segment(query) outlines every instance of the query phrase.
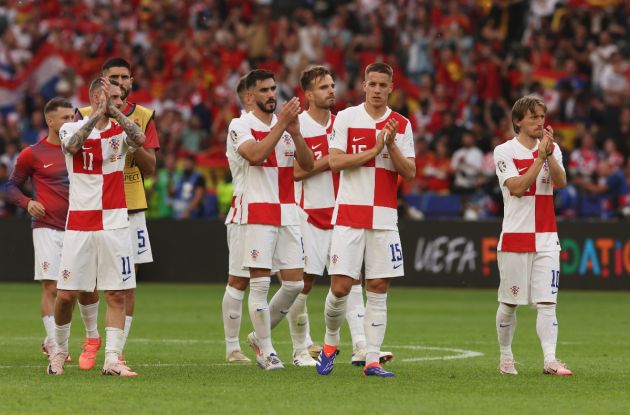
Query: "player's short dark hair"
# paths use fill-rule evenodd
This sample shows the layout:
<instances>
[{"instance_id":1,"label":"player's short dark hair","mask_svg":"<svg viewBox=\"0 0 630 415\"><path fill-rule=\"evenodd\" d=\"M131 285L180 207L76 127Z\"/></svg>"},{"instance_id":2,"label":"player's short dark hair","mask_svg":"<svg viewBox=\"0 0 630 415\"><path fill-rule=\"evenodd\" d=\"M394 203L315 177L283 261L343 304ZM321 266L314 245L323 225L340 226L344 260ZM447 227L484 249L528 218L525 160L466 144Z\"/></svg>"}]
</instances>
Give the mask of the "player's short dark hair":
<instances>
[{"instance_id":1,"label":"player's short dark hair","mask_svg":"<svg viewBox=\"0 0 630 415\"><path fill-rule=\"evenodd\" d=\"M48 114L55 111L60 108L68 108L73 109L73 105L68 99L61 97L54 97L45 104L44 109L44 114Z\"/></svg>"},{"instance_id":2,"label":"player's short dark hair","mask_svg":"<svg viewBox=\"0 0 630 415\"><path fill-rule=\"evenodd\" d=\"M275 76L273 72L267 70L261 69L256 69L251 71L247 74L246 79L245 85L247 89L253 88L259 81L263 81L270 78L275 80Z\"/></svg>"},{"instance_id":3,"label":"player's short dark hair","mask_svg":"<svg viewBox=\"0 0 630 415\"><path fill-rule=\"evenodd\" d=\"M388 64L381 62L376 62L367 66L365 70L365 77L367 78L368 74L372 72L382 73L388 75L391 81L392 78L393 80L393 69Z\"/></svg>"},{"instance_id":4,"label":"player's short dark hair","mask_svg":"<svg viewBox=\"0 0 630 415\"><path fill-rule=\"evenodd\" d=\"M236 85L236 92L241 103L243 102L244 95L247 90L248 89L246 85L247 81L247 75L243 75L239 80Z\"/></svg>"},{"instance_id":5,"label":"player's short dark hair","mask_svg":"<svg viewBox=\"0 0 630 415\"><path fill-rule=\"evenodd\" d=\"M103 72L111 68L116 67L124 67L128 69L131 73L131 66L129 62L123 58L119 57L114 57L105 61L101 68Z\"/></svg>"},{"instance_id":6,"label":"player's short dark hair","mask_svg":"<svg viewBox=\"0 0 630 415\"><path fill-rule=\"evenodd\" d=\"M315 81L328 75L332 76L332 72L327 68L323 66L319 65L305 69L300 76L300 85L304 91L312 89Z\"/></svg>"},{"instance_id":7,"label":"player's short dark hair","mask_svg":"<svg viewBox=\"0 0 630 415\"><path fill-rule=\"evenodd\" d=\"M520 128L515 123L523 120L528 110L533 114L538 106L542 107L545 113L547 112L547 108L543 100L537 96L531 95L527 95L517 100L513 106L512 111L512 122L514 131L518 134L520 132Z\"/></svg>"}]
</instances>

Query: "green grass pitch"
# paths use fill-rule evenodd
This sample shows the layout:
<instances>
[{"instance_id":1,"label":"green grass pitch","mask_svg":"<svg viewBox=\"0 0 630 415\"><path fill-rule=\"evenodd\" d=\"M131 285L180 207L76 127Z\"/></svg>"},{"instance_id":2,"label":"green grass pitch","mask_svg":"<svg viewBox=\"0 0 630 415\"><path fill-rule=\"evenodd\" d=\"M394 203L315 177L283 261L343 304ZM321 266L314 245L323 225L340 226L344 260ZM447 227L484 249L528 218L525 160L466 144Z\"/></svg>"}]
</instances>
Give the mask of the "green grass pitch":
<instances>
[{"instance_id":1,"label":"green grass pitch","mask_svg":"<svg viewBox=\"0 0 630 415\"><path fill-rule=\"evenodd\" d=\"M220 311L224 285L141 284L137 293L137 310L126 352L129 365L141 375L133 379L100 376L103 354L102 348L95 371L81 372L75 363L67 365L63 377L45 375L46 360L39 350L43 329L39 315L39 287L35 284L0 284L0 413L62 414L137 413L192 414L493 414L626 414L630 413L630 292L561 292L559 299L558 317L560 325L558 354L574 372L574 377L562 378L542 375L542 355L535 330L535 310L520 307L514 349L520 375L513 377L500 376L497 371L498 355L495 327L496 295L493 290L394 288L390 291L388 329L383 349L392 351L396 358L386 367L398 375L390 379L363 378L360 369L349 364L351 349L347 327L342 330L341 354L331 376L318 376L313 368L298 368L291 366L291 348L287 325L284 321L273 333L274 345L288 368L268 374L254 365L225 365L222 322ZM321 282L308 299L313 339L323 340L323 307L325 288ZM76 362L84 332L76 309L69 348ZM252 325L245 313L241 335L244 352L253 357L244 340ZM103 334L104 304L101 305L99 329Z\"/></svg>"}]
</instances>

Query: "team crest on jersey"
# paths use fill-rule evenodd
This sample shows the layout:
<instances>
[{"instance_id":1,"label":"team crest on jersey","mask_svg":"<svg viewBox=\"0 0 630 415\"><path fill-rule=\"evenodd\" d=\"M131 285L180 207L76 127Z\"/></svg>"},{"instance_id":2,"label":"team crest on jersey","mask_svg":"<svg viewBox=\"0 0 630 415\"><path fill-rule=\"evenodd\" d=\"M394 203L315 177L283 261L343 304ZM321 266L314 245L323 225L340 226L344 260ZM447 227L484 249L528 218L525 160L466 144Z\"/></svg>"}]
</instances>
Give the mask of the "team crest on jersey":
<instances>
[{"instance_id":1,"label":"team crest on jersey","mask_svg":"<svg viewBox=\"0 0 630 415\"><path fill-rule=\"evenodd\" d=\"M501 173L505 173L505 172L507 168L505 161L501 160L500 159L497 163L497 167Z\"/></svg>"},{"instance_id":2,"label":"team crest on jersey","mask_svg":"<svg viewBox=\"0 0 630 415\"><path fill-rule=\"evenodd\" d=\"M251 256L253 260L256 260L260 254L261 253L257 250L255 249L251 251Z\"/></svg>"},{"instance_id":3,"label":"team crest on jersey","mask_svg":"<svg viewBox=\"0 0 630 415\"><path fill-rule=\"evenodd\" d=\"M71 274L70 270L64 269L61 274L62 277L64 281L66 281L70 278Z\"/></svg>"},{"instance_id":4,"label":"team crest on jersey","mask_svg":"<svg viewBox=\"0 0 630 415\"><path fill-rule=\"evenodd\" d=\"M327 134L327 138L329 143L332 143L334 141L335 135L335 131L334 129L330 132L332 133Z\"/></svg>"},{"instance_id":5,"label":"team crest on jersey","mask_svg":"<svg viewBox=\"0 0 630 415\"><path fill-rule=\"evenodd\" d=\"M50 265L50 263L46 261L44 261L41 265L42 269L44 272L48 272Z\"/></svg>"},{"instance_id":6,"label":"team crest on jersey","mask_svg":"<svg viewBox=\"0 0 630 415\"><path fill-rule=\"evenodd\" d=\"M116 138L114 138L109 140L109 144L112 149L114 152L118 152L120 147L120 139Z\"/></svg>"},{"instance_id":7,"label":"team crest on jersey","mask_svg":"<svg viewBox=\"0 0 630 415\"><path fill-rule=\"evenodd\" d=\"M331 258L331 262L334 264L336 264L339 260L340 259L338 255L334 254Z\"/></svg>"},{"instance_id":8,"label":"team crest on jersey","mask_svg":"<svg viewBox=\"0 0 630 415\"><path fill-rule=\"evenodd\" d=\"M290 147L292 143L292 140L289 134L285 132L282 136L282 141L283 139L284 144L286 147Z\"/></svg>"},{"instance_id":9,"label":"team crest on jersey","mask_svg":"<svg viewBox=\"0 0 630 415\"><path fill-rule=\"evenodd\" d=\"M517 286L513 286L509 288L511 292L514 297L517 297L520 290L521 289Z\"/></svg>"}]
</instances>

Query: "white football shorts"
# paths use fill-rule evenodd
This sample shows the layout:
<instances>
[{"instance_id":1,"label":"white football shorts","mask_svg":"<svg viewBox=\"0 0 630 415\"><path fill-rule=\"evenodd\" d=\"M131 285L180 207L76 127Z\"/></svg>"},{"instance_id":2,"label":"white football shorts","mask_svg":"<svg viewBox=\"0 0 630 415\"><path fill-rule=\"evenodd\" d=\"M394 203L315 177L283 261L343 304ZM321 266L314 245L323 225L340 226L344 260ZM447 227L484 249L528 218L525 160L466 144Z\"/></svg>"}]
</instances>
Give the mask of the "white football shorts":
<instances>
[{"instance_id":1,"label":"white football shorts","mask_svg":"<svg viewBox=\"0 0 630 415\"><path fill-rule=\"evenodd\" d=\"M135 264L140 264L153 262L151 246L144 211L129 214L129 229L134 256L133 259Z\"/></svg>"},{"instance_id":2,"label":"white football shorts","mask_svg":"<svg viewBox=\"0 0 630 415\"><path fill-rule=\"evenodd\" d=\"M276 270L304 268L304 253L301 240L300 225L295 225L279 226L255 224L248 224L246 225L241 225L244 229L243 262L242 267Z\"/></svg>"},{"instance_id":3,"label":"white football shorts","mask_svg":"<svg viewBox=\"0 0 630 415\"><path fill-rule=\"evenodd\" d=\"M500 283L498 293L498 302L515 305L523 305L541 303L556 303L559 286L560 266L559 251L555 251L532 253L506 252L497 252L498 267L500 274Z\"/></svg>"},{"instance_id":4,"label":"white football shorts","mask_svg":"<svg viewBox=\"0 0 630 415\"><path fill-rule=\"evenodd\" d=\"M349 276L355 279L359 279L361 274L361 266L365 259L365 279L371 279L400 277L404 275L404 267L402 249L398 230L363 229L340 226L335 226L333 230L328 271L330 275L340 275Z\"/></svg>"},{"instance_id":5,"label":"white football shorts","mask_svg":"<svg viewBox=\"0 0 630 415\"><path fill-rule=\"evenodd\" d=\"M63 245L64 231L50 228L34 228L32 231L34 250L34 279L38 281L43 280L58 280L59 268Z\"/></svg>"},{"instance_id":6,"label":"white football shorts","mask_svg":"<svg viewBox=\"0 0 630 415\"><path fill-rule=\"evenodd\" d=\"M119 229L95 231L75 231L67 230L65 234L57 288L65 290L75 290L91 292L95 290L122 290L135 288L136 283L132 250L128 227Z\"/></svg>"},{"instance_id":7,"label":"white football shorts","mask_svg":"<svg viewBox=\"0 0 630 415\"><path fill-rule=\"evenodd\" d=\"M244 229L242 225L235 223L230 223L226 225L227 231L227 240L229 253L228 257L229 275L240 277L249 278L250 276L248 269L242 266L243 260L243 255Z\"/></svg>"},{"instance_id":8,"label":"white football shorts","mask_svg":"<svg viewBox=\"0 0 630 415\"><path fill-rule=\"evenodd\" d=\"M304 250L304 273L312 275L322 276L329 262L330 254L330 249L332 237L332 229L321 229L310 223L305 218L301 218L300 226L302 235L302 239Z\"/></svg>"}]
</instances>

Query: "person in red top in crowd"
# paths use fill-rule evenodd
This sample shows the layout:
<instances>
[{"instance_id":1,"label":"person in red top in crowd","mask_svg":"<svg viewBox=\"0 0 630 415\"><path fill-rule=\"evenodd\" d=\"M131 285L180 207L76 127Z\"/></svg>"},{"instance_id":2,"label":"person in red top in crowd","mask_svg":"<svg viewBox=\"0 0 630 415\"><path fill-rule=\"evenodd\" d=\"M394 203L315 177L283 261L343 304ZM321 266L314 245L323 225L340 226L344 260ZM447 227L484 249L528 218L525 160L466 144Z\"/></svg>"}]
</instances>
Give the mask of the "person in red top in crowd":
<instances>
[{"instance_id":1,"label":"person in red top in crowd","mask_svg":"<svg viewBox=\"0 0 630 415\"><path fill-rule=\"evenodd\" d=\"M54 342L55 326L53 313L59 275L59 268L68 208L69 181L64 156L61 150L59 130L64 123L72 121L73 115L72 103L63 98L55 97L44 106L45 119L48 126L48 136L37 143L22 150L8 184L8 192L10 201L28 211L32 218L33 238L35 265L35 280L42 282L41 315L47 335L41 345L43 353L49 356L54 352ZM97 331L97 320L89 317L87 312L99 298L92 293L81 293L79 297L81 315L85 325L88 338ZM30 177L35 194L34 198L27 196L22 189Z\"/></svg>"},{"instance_id":2,"label":"person in red top in crowd","mask_svg":"<svg viewBox=\"0 0 630 415\"><path fill-rule=\"evenodd\" d=\"M436 144L435 153L430 155L429 159L424 169L424 174L427 178L427 190L433 192L444 194L448 194L449 192L452 172L451 169L451 160L447 144L447 137L441 137Z\"/></svg>"}]
</instances>

